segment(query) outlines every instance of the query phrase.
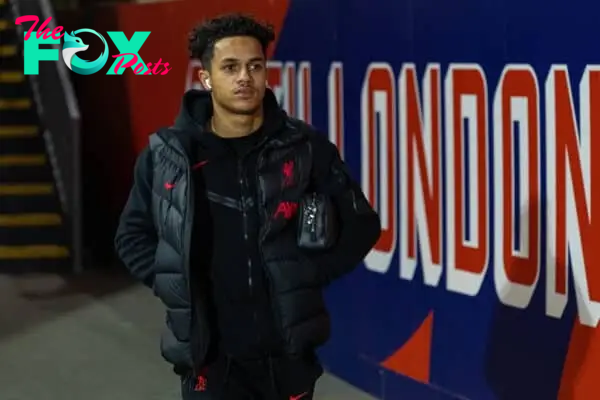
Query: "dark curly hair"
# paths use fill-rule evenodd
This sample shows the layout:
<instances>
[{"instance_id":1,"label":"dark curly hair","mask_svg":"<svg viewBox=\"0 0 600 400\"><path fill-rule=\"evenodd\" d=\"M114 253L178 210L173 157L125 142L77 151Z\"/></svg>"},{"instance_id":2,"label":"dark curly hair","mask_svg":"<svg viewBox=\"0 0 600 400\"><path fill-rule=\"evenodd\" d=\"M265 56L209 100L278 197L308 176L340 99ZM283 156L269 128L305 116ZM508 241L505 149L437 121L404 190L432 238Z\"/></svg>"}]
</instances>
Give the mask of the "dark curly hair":
<instances>
[{"instance_id":1,"label":"dark curly hair","mask_svg":"<svg viewBox=\"0 0 600 400\"><path fill-rule=\"evenodd\" d=\"M250 16L242 14L237 13L219 16L219 17L205 21L192 30L189 36L189 49L191 58L200 60L204 68L209 69L213 55L215 43L224 38L236 36L249 36L257 39L260 43L265 54L268 46L274 40L275 36L273 28L270 24L262 24Z\"/></svg>"}]
</instances>

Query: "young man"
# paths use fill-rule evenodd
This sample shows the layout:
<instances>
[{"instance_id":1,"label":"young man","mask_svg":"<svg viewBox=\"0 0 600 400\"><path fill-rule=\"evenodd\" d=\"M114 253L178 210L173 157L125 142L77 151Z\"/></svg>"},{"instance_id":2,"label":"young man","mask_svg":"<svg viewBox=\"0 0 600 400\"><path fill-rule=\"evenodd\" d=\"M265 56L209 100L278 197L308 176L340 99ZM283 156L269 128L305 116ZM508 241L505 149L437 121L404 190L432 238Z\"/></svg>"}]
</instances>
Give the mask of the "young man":
<instances>
[{"instance_id":1,"label":"young man","mask_svg":"<svg viewBox=\"0 0 600 400\"><path fill-rule=\"evenodd\" d=\"M328 340L329 320L321 290L332 281L353 270L375 244L380 234L380 221L356 182L351 178L334 145L309 125L291 118L280 108L272 91L267 88L266 48L274 38L272 29L242 15L228 15L209 21L195 29L190 38L191 57L202 59L204 68L199 75L208 91L189 91L184 95L182 109L173 126L151 136L149 145L139 156L135 169L135 181L122 215L115 241L119 255L132 274L151 288L166 306L166 327L161 339L162 355L182 378L182 399L224 399L309 400L322 370L314 350ZM307 250L298 244L298 213L302 198L313 193L324 195L331 199L339 227L334 245L318 250Z\"/></svg>"}]
</instances>

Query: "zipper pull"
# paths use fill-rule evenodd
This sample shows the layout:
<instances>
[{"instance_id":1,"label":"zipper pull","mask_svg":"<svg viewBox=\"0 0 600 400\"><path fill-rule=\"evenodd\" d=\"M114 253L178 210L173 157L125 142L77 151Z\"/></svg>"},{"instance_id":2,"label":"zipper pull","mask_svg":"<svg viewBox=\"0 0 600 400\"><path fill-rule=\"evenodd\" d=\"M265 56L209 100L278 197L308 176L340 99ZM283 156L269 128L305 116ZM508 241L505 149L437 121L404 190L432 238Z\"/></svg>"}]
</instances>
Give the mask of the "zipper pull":
<instances>
[{"instance_id":1,"label":"zipper pull","mask_svg":"<svg viewBox=\"0 0 600 400\"><path fill-rule=\"evenodd\" d=\"M309 224L310 229L311 237L313 241L316 241L317 237L316 232L316 224L317 204L316 195L317 194L313 193L311 201L311 203L308 207L307 214L307 224Z\"/></svg>"}]
</instances>

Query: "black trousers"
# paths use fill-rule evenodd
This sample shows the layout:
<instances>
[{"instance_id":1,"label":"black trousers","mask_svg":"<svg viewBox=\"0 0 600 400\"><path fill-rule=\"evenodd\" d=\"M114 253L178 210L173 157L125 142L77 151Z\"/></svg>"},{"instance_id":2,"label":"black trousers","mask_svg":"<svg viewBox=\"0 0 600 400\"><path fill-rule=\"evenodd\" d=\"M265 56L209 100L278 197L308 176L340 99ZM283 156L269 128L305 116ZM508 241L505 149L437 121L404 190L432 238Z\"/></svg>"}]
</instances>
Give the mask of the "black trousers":
<instances>
[{"instance_id":1,"label":"black trousers","mask_svg":"<svg viewBox=\"0 0 600 400\"><path fill-rule=\"evenodd\" d=\"M182 400L312 400L316 382L322 374L323 370L316 357L312 356L293 358L280 358L269 357L253 360L239 360L226 356L219 357L217 361L206 369L201 377L194 377L191 373L182 377Z\"/></svg>"}]
</instances>

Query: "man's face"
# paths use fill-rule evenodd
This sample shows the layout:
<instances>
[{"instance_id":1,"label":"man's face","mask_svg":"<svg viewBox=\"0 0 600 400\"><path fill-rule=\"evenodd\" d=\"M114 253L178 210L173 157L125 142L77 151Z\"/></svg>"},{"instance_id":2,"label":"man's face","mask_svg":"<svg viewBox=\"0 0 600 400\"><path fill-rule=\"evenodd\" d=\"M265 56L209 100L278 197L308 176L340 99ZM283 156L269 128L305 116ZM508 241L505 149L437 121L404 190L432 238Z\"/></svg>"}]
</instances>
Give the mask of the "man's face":
<instances>
[{"instance_id":1,"label":"man's face","mask_svg":"<svg viewBox=\"0 0 600 400\"><path fill-rule=\"evenodd\" d=\"M215 43L210 75L211 88L214 101L231 112L239 114L253 114L257 112L262 104L267 82L266 61L259 41L252 37L240 36L236 37L225 38Z\"/></svg>"}]
</instances>

